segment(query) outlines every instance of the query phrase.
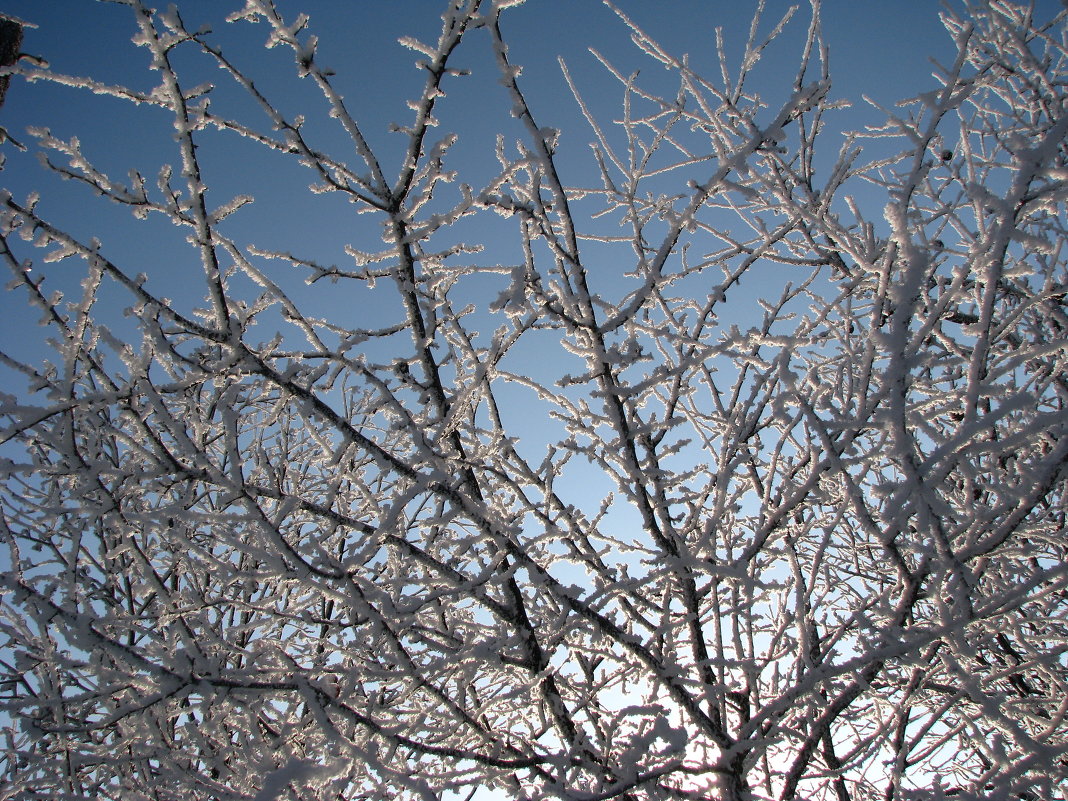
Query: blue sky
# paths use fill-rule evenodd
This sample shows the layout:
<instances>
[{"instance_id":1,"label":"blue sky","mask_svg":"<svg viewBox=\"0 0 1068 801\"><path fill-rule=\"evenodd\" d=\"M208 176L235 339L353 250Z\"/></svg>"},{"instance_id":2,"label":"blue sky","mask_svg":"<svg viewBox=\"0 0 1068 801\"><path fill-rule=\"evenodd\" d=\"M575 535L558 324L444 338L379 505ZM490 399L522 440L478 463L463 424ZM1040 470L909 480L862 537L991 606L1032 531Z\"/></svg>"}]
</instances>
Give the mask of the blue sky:
<instances>
[{"instance_id":1,"label":"blue sky","mask_svg":"<svg viewBox=\"0 0 1068 801\"><path fill-rule=\"evenodd\" d=\"M105 254L132 274L145 273L149 290L172 299L184 314L204 303L201 269L183 231L155 215L137 222L125 208L97 199L87 187L60 181L40 168L26 126L46 126L60 139L78 136L87 157L114 178L123 181L131 168L139 170L151 188L162 163L178 164L171 120L165 112L72 88L15 81L0 112L0 124L31 149L26 154L4 144L5 164L0 181L19 200L38 189L43 214L82 239L101 238ZM625 26L610 9L595 0L531 0L506 12L503 28L539 125L562 129L557 155L567 183L597 183L589 146L594 138L567 87L557 60L563 56L582 94L603 122L619 114L623 92L589 51L592 46L625 73L640 69L642 82L673 95L677 79L634 47ZM413 67L417 55L396 42L403 35L436 42L441 1L277 0L283 15L305 9L320 40L318 61L338 72L335 81L391 178L397 174L404 138L388 129L411 118L405 102L420 93L424 76ZM224 223L235 240L347 267L346 243L370 252L381 245L379 222L336 196L309 194L307 171L227 133L205 131L199 152L213 207L243 193L257 199ZM860 98L865 94L884 104L935 87L929 56L952 60L950 41L937 19L939 4L926 0L824 0L822 16L831 63L832 98L853 100L855 107L827 118L844 129L882 121ZM24 51L47 58L55 71L150 90L158 78L146 69L148 52L132 45L133 15L122 5L85 0L0 0L0 10L37 25L26 32ZM497 75L485 32L478 32L453 62L473 74L446 85L447 97L438 107L439 133L459 133L450 166L477 189L498 169L493 150L498 131L511 141L525 137ZM247 69L285 114L305 113L317 147L353 161L351 145L326 116L315 88L295 76L292 53L283 48L264 51L265 27L224 21L239 1L196 0L179 4L188 29L209 23L228 57ZM674 55L688 54L695 71L718 77L714 28L722 27L730 70L736 70L755 4L705 0L621 0L619 7ZM367 328L397 323L403 314L392 297L386 301L323 281L308 289L293 280L304 302L318 314ZM773 108L789 96L809 18L805 4L756 68L752 84ZM36 324L41 314L28 306L21 290L0 294L0 349L36 365L52 355L44 340L53 333ZM184 85L214 82L213 110L236 114L264 129L263 117L216 67L178 50L179 66L191 68ZM480 214L465 232L488 245L482 263L510 263L521 259L510 222ZM33 266L47 294L59 291L70 301L79 295L84 265L71 261ZM114 334L138 342L137 321L122 313L131 301L126 292L105 285L98 306ZM510 356L512 369L583 372L581 365L545 364L535 336ZM626 266L589 244L596 290L610 293ZM748 280L724 309L742 322L759 319L758 293L768 289ZM546 434L542 415L517 414L515 431L533 446ZM789 6L769 1L760 30L765 36ZM0 367L0 385L18 393L23 382ZM833 158L842 139L830 131L823 156ZM477 301L488 304L504 287L488 284ZM522 392L507 386L500 390L523 410ZM252 332L260 342L273 338L269 321ZM868 216L879 219L883 200L874 197ZM285 264L272 262L265 269L285 272Z\"/></svg>"},{"instance_id":2,"label":"blue sky","mask_svg":"<svg viewBox=\"0 0 1068 801\"><path fill-rule=\"evenodd\" d=\"M643 78L672 91L670 75L634 48L628 31L611 10L594 0L530 0L506 13L505 29L514 62L525 66L522 81L541 124L563 130L559 153L563 166L592 177L588 145L593 138L568 91L556 58L563 57L589 103L609 118L620 107L621 89L587 50L592 46L624 71L641 69ZM402 138L387 131L390 122L407 120L406 99L417 94L422 84L413 52L396 43L402 34L435 41L441 5L440 1L283 0L277 4L284 14L306 9L320 41L319 61L337 70L337 81L374 147L398 157ZM928 55L948 56L948 38L937 21L938 4L927 0L868 1L827 0L823 5L824 34L831 52L832 96L856 101L859 107L836 118L845 127L879 119L859 100L864 93L886 103L933 85ZM222 134L207 134L200 154L217 204L240 192L256 196L255 208L232 218L246 238L267 247L290 248L296 239L309 257L341 262L343 242L377 237L345 205L303 191L307 181L294 167L268 160ZM60 139L78 135L87 156L118 179L135 167L151 181L164 161L175 161L169 120L160 112L72 88L13 82L0 121L17 140L28 142L27 125L46 126ZM167 296L188 291L187 252L178 231L161 220L133 226L128 211L92 200L90 191L43 174L33 153L19 153L6 144L7 163L0 181L19 199L35 188L43 193L42 209L79 236L100 236L109 253L150 276L151 285ZM26 33L24 51L47 58L55 70L148 89L154 84L144 49L131 46L132 15L126 6L82 0L0 0L0 10L37 25ZM457 64L472 69L473 76L455 84L440 109L441 130L460 133L453 164L471 184L491 176L496 167L491 151L498 130L518 139L524 133L508 115L509 103L498 81L487 46L461 51ZM731 68L736 66L754 4L706 0L622 1L620 7L675 55L688 54L697 71L717 75L714 28L723 27ZM179 4L188 28L210 23L227 54L250 69L284 111L314 116L322 103L295 76L290 52L262 50L263 27L222 21L238 3L196 0ZM756 85L772 103L789 94L809 11L804 5L758 69ZM37 339L26 328L33 318L21 298L4 297L0 341L18 351ZM243 103L219 71L190 62L202 77L217 84L215 109ZM81 277L51 269L47 287L72 292ZM771 1L761 31L767 32L789 6Z\"/></svg>"},{"instance_id":3,"label":"blue sky","mask_svg":"<svg viewBox=\"0 0 1068 801\"><path fill-rule=\"evenodd\" d=\"M78 136L87 157L115 179L125 180L130 168L139 170L151 188L162 163L178 163L168 113L64 86L25 83L15 79L0 113L0 125L31 148L26 154L4 144L6 161L0 181L18 199L40 190L42 213L81 238L100 237L106 254L132 274L146 273L150 290L175 299L185 311L201 304L200 268L181 231L157 216L135 222L127 209L96 199L88 188L59 180L41 169L26 126L48 127L60 139ZM513 62L524 66L521 82L540 125L562 130L557 154L566 182L595 184L597 179L589 147L594 137L569 92L557 59L562 56L585 99L604 122L618 116L623 92L588 49L594 48L623 72L640 71L641 82L673 95L677 79L634 47L627 28L610 8L595 0L529 0L506 12L503 26ZM404 138L388 129L411 118L405 101L420 94L424 76L413 67L417 54L396 42L403 35L436 42L442 4L436 0L374 2L331 0L278 0L283 15L306 9L319 42L318 61L338 72L335 81L391 178L398 173ZM378 222L335 196L309 194L306 171L229 134L206 130L199 151L212 205L221 205L237 194L251 194L257 201L225 222L234 239L342 266L351 264L345 244L372 251L380 244ZM866 95L885 105L934 87L932 55L945 64L953 59L952 43L937 19L941 4L927 0L824 0L822 11L824 37L830 52L833 99L849 99L855 107L827 116L828 125L845 129L881 122L882 115L861 100ZM125 5L87 0L0 0L0 10L37 25L26 32L24 51L47 58L54 70L149 91L158 79L146 69L148 52L131 44L134 17ZM514 142L527 134L509 114L511 103L499 82L485 32L477 32L453 62L473 74L446 84L447 97L438 105L439 133L456 132L460 140L450 152L451 166L476 189L498 169L493 150L498 131ZM313 87L295 76L292 53L282 47L264 51L265 27L224 21L239 1L195 0L178 4L189 29L208 23L229 58L246 68L284 113L305 115L318 147L350 162L355 156ZM736 70L755 4L711 0L622 0L618 6L673 55L687 54L696 71L716 79L719 72L714 31L722 27L730 70ZM760 92L772 110L790 94L810 12L804 4L757 67L749 87ZM35 363L46 357L43 330L19 291L0 294L0 346ZM212 108L266 128L264 118L215 66L179 49L175 58L188 72L185 87L207 80L215 85ZM341 297L323 281L315 286L324 316L358 311L362 325L390 324L397 309ZM48 274L44 289L75 297L82 277L80 264L35 265L35 275ZM473 231L488 244L485 260L507 263L520 257L510 229ZM134 337L135 322L120 313L130 298L106 288L100 310L111 308L113 332ZM790 6L768 1L759 33L765 35ZM822 154L834 158L842 137L828 130ZM755 303L743 307L736 297L730 308L739 314L759 313ZM879 220L882 200L874 196L867 216ZM487 301L504 287L490 288Z\"/></svg>"}]
</instances>

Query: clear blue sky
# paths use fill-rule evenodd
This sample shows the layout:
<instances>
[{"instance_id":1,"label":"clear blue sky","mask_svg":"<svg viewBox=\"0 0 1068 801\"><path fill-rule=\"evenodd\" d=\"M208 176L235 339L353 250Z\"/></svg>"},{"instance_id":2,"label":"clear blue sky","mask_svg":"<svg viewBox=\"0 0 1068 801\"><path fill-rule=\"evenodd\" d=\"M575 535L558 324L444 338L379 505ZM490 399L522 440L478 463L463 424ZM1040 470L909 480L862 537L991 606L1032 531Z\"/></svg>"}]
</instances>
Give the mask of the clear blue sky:
<instances>
[{"instance_id":1,"label":"clear blue sky","mask_svg":"<svg viewBox=\"0 0 1068 801\"><path fill-rule=\"evenodd\" d=\"M631 45L626 27L597 0L532 0L506 14L505 33L511 38L513 61L525 66L522 81L541 124L564 130L559 152L563 165L591 169L588 144L593 138L566 89L556 58L563 55L587 98L608 116L618 111L622 92L586 50L594 46L625 71L641 68L644 81L671 81L668 75ZM389 122L408 120L405 100L418 94L423 75L411 67L417 55L395 43L404 34L435 42L442 3L437 0L366 2L359 0L279 0L283 14L306 9L320 41L319 62L337 70L337 82L374 147L397 153L402 138L387 131ZM937 21L939 4L931 0L824 0L824 31L831 55L833 97L857 101L858 110L837 115L842 126L878 120L859 99L865 94L885 103L934 86L929 55L951 60L948 37ZM300 250L301 255L342 263L344 242L378 236L344 205L303 191L308 179L293 169L266 161L226 136L207 134L200 154L217 204L240 192L256 196L255 208L234 217L235 230L261 246ZM134 166L152 183L162 161L175 161L170 122L162 112L64 87L25 84L15 79L0 114L0 121L16 139L29 143L27 125L48 126L57 137L79 136L88 157L122 180ZM163 221L134 225L127 210L95 201L87 190L45 177L33 154L18 153L8 144L0 183L20 199L34 188L43 191L42 210L80 236L100 236L109 254L150 275L150 285L167 296L189 291L188 251L178 230ZM0 10L39 26L27 31L23 50L47 58L55 70L150 89L155 76L145 70L147 51L131 46L132 15L126 6L81 0L0 0ZM440 110L441 130L460 133L454 164L471 184L494 173L493 142L499 129L521 138L486 46L461 51L456 64L472 68L473 77L455 85ZM735 67L754 4L713 0L620 0L619 5L673 54L689 53L693 67L710 75L718 74L713 30L721 25ZM222 21L240 2L196 0L178 4L190 29L209 22L232 59L247 66L287 113L305 111L311 119L322 108L311 87L294 77L292 54L280 48L263 52L264 27ZM756 74L770 102L788 95L809 11L805 4ZM27 311L23 298L4 295L0 309L0 344L19 353L35 339L26 328L37 315ZM204 67L201 79L217 83L216 110L237 102L222 72ZM81 275L51 269L46 287L73 292ZM788 5L771 0L763 27L766 32Z\"/></svg>"}]
</instances>

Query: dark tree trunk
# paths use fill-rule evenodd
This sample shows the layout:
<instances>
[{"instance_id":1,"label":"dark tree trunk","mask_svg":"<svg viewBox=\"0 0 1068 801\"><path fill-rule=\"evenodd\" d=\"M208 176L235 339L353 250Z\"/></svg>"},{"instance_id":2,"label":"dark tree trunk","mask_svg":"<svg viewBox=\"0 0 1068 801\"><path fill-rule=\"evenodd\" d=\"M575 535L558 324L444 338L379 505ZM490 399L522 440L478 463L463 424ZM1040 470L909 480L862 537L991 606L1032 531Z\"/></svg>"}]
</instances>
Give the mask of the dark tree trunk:
<instances>
[{"instance_id":1,"label":"dark tree trunk","mask_svg":"<svg viewBox=\"0 0 1068 801\"><path fill-rule=\"evenodd\" d=\"M23 27L19 23L7 18L0 18L0 66L9 66L15 63L19 57L23 35ZM0 79L0 107L3 104L10 79L9 75L2 75Z\"/></svg>"}]
</instances>

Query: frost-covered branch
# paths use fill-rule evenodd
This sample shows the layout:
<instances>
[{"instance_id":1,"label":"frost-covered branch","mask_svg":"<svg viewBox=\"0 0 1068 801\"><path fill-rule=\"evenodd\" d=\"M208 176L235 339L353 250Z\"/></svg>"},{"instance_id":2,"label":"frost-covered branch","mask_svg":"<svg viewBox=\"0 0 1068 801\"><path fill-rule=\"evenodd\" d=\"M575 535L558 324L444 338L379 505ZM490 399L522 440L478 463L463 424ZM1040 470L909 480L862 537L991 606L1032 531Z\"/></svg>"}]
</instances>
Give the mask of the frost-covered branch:
<instances>
[{"instance_id":1,"label":"frost-covered branch","mask_svg":"<svg viewBox=\"0 0 1068 801\"><path fill-rule=\"evenodd\" d=\"M0 588L0 669L7 720L0 798L308 798L826 799L1047 798L1068 783L1066 504L1068 106L1066 20L997 0L943 13L951 57L937 63L935 81L834 143L840 107L818 5L768 20L761 2L747 31L719 31L712 76L641 27L639 6L608 5L619 31L636 45L634 66L595 52L585 61L616 89L620 108L605 113L605 86L572 55L560 61L582 131L555 127L562 113L539 103L510 43L530 8L499 0L447 1L438 36L399 40L418 57L405 121L387 126L360 95L363 84L408 77L329 70L330 21L247 0L225 32L196 27L186 12L121 0L153 85L73 76L34 57L11 66L11 92L88 91L163 123L158 149L129 155L33 119L29 153L6 152L0 257L45 336L26 330L0 347L0 542L8 568ZM495 146L474 157L449 111L468 92L500 115ZM802 36L773 103L763 68L794 25ZM250 59L237 30L267 37L267 52ZM41 190L27 184L21 158L39 158ZM578 165L580 136L593 138L585 171Z\"/></svg>"}]
</instances>

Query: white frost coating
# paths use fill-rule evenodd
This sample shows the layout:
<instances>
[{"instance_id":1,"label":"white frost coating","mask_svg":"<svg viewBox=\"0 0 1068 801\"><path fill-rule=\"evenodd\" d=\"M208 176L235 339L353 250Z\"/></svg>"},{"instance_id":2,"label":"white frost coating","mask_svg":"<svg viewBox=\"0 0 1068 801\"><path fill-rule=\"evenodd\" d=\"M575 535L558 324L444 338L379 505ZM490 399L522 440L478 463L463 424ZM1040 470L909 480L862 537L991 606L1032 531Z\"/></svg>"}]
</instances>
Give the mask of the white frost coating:
<instances>
[{"instance_id":1,"label":"white frost coating","mask_svg":"<svg viewBox=\"0 0 1068 801\"><path fill-rule=\"evenodd\" d=\"M559 145L582 139L562 107L539 108L525 92L543 67L515 64L506 39L525 14L489 0L448 2L435 46L402 38L423 62L394 135L376 125L351 87L400 79L388 72L331 75L315 62L316 33L333 49L336 31L271 0L250 0L230 19L248 19L295 56L300 95L282 92L228 34L191 39L177 10L159 16L128 0L155 69L150 95L103 87L176 125L170 152L130 173L119 150L103 171L88 137L32 135L46 170L61 178L40 198L5 168L0 257L11 273L7 303L27 302L19 337L1 347L0 440L0 651L5 710L21 718L0 751L0 785L16 796L96 794L110 801L166 794L312 801L474 797L623 799L1054 797L1068 781L1068 553L1063 536L1068 457L1066 362L1068 58L1058 34L1065 19L980 0L944 17L958 51L879 126L840 140L818 20L811 20L802 49L775 39L790 17L765 2L749 30L718 33L719 74L704 77L637 26L653 9L617 16L638 47L616 65L595 54L624 103L614 114L581 100L591 75L563 70L594 144L584 169ZM214 147L231 133L279 164L279 197L249 208L247 164L220 164ZM443 92L461 62L491 71L470 88L505 84L506 94L478 97L502 131L475 131ZM247 239L268 209L299 223L344 197L363 217L335 226L277 225L260 247ZM128 216L98 241L97 200L179 227L177 248ZM90 93L102 87L34 64L20 92L49 81ZM228 74L209 112L202 66ZM161 249L145 258L124 245L145 240ZM439 116L460 134L432 135Z\"/></svg>"},{"instance_id":2,"label":"white frost coating","mask_svg":"<svg viewBox=\"0 0 1068 801\"><path fill-rule=\"evenodd\" d=\"M212 211L209 216L212 221L217 223L229 216L242 207L255 201L251 195L239 195L234 198L228 203Z\"/></svg>"},{"instance_id":3,"label":"white frost coating","mask_svg":"<svg viewBox=\"0 0 1068 801\"><path fill-rule=\"evenodd\" d=\"M437 54L436 49L429 46L410 36L403 36L398 39L398 43L405 47L425 55L433 59Z\"/></svg>"},{"instance_id":4,"label":"white frost coating","mask_svg":"<svg viewBox=\"0 0 1068 801\"><path fill-rule=\"evenodd\" d=\"M281 801L288 796L288 791L291 785L299 794L301 784L317 773L318 769L314 762L293 757L286 764L270 773L263 782L262 787L258 793L253 797L253 801Z\"/></svg>"}]
</instances>

